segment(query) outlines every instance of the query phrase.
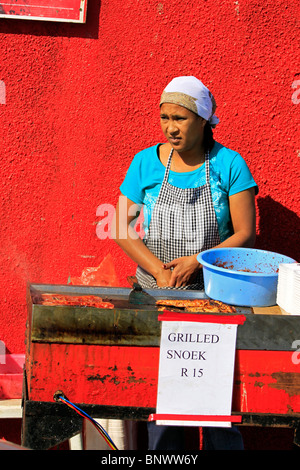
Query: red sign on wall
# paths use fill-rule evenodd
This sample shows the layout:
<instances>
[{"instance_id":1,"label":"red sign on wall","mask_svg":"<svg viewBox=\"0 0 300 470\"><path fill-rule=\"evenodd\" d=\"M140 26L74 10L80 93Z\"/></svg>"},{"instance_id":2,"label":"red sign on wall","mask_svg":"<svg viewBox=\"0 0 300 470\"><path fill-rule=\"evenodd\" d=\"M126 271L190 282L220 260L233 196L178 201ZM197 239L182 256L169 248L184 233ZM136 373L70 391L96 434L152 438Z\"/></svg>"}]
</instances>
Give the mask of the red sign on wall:
<instances>
[{"instance_id":1,"label":"red sign on wall","mask_svg":"<svg viewBox=\"0 0 300 470\"><path fill-rule=\"evenodd\" d=\"M69 22L84 23L86 20L86 14L87 0L0 0L0 18L5 18L26 19L37 20L54 21Z\"/></svg>"}]
</instances>

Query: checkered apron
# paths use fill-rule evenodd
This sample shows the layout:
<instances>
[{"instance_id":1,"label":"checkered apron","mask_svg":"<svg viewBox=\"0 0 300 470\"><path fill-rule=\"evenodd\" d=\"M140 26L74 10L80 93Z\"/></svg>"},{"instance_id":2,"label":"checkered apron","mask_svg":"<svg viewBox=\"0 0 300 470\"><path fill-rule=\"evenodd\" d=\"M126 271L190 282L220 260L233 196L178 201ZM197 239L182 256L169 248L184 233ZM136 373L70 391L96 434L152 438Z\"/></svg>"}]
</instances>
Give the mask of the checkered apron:
<instances>
[{"instance_id":1,"label":"checkered apron","mask_svg":"<svg viewBox=\"0 0 300 470\"><path fill-rule=\"evenodd\" d=\"M205 156L205 163L206 181L204 185L199 187L182 189L171 185L168 181L173 151L172 149L169 156L161 188L153 210L149 227L144 243L153 254L165 264L177 258L192 255L213 247L220 243L218 225L213 205L210 186L210 171L209 152ZM139 283L143 288L158 288L155 278L139 266L137 266L136 276ZM202 290L204 286L202 268L193 280L193 283L178 289L193 289Z\"/></svg>"}]
</instances>

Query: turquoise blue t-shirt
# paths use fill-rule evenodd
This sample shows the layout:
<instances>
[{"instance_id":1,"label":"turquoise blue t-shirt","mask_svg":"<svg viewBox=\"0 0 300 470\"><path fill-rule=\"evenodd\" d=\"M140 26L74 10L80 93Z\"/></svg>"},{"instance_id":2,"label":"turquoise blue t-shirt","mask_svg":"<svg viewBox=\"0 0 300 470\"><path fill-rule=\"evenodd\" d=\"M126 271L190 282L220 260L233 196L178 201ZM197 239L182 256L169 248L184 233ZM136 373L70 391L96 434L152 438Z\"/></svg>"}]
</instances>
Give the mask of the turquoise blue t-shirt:
<instances>
[{"instance_id":1,"label":"turquoise blue t-shirt","mask_svg":"<svg viewBox=\"0 0 300 470\"><path fill-rule=\"evenodd\" d=\"M231 236L233 232L229 208L229 202L228 197L232 195L252 187L256 187L256 193L258 192L258 188L244 159L236 152L216 142L210 154L210 181L213 204L217 218L221 242ZM144 219L143 226L146 235L151 219L151 215L159 193L165 172L165 167L161 162L159 158L158 148L160 144L159 143L136 154L128 170L125 178L120 188L121 193L136 204L143 206ZM170 171L168 180L171 185L182 188L194 188L205 184L205 165L193 171L180 173Z\"/></svg>"}]
</instances>

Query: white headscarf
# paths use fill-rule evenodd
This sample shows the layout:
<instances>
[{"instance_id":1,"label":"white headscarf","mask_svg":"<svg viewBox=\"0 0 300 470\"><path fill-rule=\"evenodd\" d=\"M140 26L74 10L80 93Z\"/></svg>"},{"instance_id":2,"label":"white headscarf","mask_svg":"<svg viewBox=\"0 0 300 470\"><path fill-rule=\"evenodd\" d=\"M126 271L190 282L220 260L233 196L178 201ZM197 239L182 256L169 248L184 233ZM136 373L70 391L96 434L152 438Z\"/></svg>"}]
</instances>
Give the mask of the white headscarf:
<instances>
[{"instance_id":1,"label":"white headscarf","mask_svg":"<svg viewBox=\"0 0 300 470\"><path fill-rule=\"evenodd\" d=\"M184 107L196 113L210 123L213 128L219 123L219 119L215 116L216 104L213 96L206 86L199 80L196 77L190 76L175 77L165 88L161 96L160 105L164 103L173 103Z\"/></svg>"}]
</instances>

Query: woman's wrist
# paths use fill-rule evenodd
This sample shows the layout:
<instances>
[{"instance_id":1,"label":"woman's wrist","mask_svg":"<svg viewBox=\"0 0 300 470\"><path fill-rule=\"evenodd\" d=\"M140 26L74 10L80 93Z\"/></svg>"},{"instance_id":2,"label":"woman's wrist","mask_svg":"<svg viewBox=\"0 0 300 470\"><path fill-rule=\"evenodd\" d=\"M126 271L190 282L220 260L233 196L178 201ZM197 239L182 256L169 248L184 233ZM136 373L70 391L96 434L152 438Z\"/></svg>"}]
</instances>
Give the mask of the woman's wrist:
<instances>
[{"instance_id":1,"label":"woman's wrist","mask_svg":"<svg viewBox=\"0 0 300 470\"><path fill-rule=\"evenodd\" d=\"M158 262L154 263L152 267L151 271L149 271L151 275L155 278L159 277L163 272L164 270L163 264L159 259Z\"/></svg>"},{"instance_id":2,"label":"woman's wrist","mask_svg":"<svg viewBox=\"0 0 300 470\"><path fill-rule=\"evenodd\" d=\"M198 258L199 253L198 253L194 255L192 255L192 259L193 258L195 265L195 270L197 270L201 268L201 264L199 262L197 258Z\"/></svg>"}]
</instances>

